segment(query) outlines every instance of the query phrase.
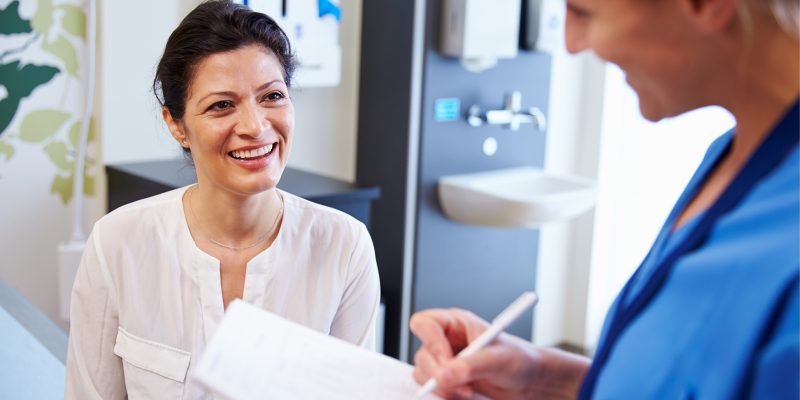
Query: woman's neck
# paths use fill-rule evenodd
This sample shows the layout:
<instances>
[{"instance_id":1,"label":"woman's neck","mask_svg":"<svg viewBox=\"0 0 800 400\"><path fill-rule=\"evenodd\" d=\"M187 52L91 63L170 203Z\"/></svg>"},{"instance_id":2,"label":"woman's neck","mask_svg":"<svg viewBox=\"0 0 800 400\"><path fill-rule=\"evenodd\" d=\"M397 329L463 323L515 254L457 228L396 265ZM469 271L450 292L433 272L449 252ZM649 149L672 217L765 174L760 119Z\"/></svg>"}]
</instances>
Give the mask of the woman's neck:
<instances>
[{"instance_id":1,"label":"woman's neck","mask_svg":"<svg viewBox=\"0 0 800 400\"><path fill-rule=\"evenodd\" d=\"M731 86L735 93L730 93L728 103L722 105L732 113L737 122L735 135L728 157L737 164L746 162L789 108L800 97L800 42L786 34L773 24L764 24L753 29L753 39L748 50L747 61L741 64L738 74Z\"/></svg>"},{"instance_id":2,"label":"woman's neck","mask_svg":"<svg viewBox=\"0 0 800 400\"><path fill-rule=\"evenodd\" d=\"M715 81L717 102L732 113L736 120L736 129L730 149L711 173L696 195L689 203L673 225L673 229L677 229L711 205L719 197L773 129L791 105L797 100L800 93L800 48L796 39L791 39L781 31L776 32L777 26L768 24L762 27L754 26L750 49L746 53L736 48L731 54L746 54L742 58L734 57L727 60L733 73L725 75L726 68L720 68L720 74ZM731 41L732 46L746 46L739 42Z\"/></svg>"},{"instance_id":3,"label":"woman's neck","mask_svg":"<svg viewBox=\"0 0 800 400\"><path fill-rule=\"evenodd\" d=\"M281 217L282 207L282 200L276 188L253 195L240 195L213 188L209 185L202 182L190 189L185 201L194 215L195 221L205 235L213 242L217 242L232 246L240 246L247 245L266 235L271 235L277 226L277 220Z\"/></svg>"}]
</instances>

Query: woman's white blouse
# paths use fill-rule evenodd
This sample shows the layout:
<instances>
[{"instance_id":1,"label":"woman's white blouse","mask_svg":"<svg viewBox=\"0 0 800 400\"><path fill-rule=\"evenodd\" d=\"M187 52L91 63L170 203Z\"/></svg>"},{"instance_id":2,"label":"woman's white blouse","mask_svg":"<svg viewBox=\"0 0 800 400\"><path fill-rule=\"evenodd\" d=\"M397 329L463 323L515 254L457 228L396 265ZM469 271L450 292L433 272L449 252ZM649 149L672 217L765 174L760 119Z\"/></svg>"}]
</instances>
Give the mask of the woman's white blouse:
<instances>
[{"instance_id":1,"label":"woman's white blouse","mask_svg":"<svg viewBox=\"0 0 800 400\"><path fill-rule=\"evenodd\" d=\"M186 399L207 398L201 389L187 381L188 373L219 325L224 313L218 260L201 251L194 243L184 217L182 202L185 187L121 207L97 221L89 238L74 285L71 301L71 324L67 362L66 399ZM379 278L371 239L364 225L344 213L318 205L282 191L284 202L284 218L279 232L271 247L254 257L247 266L243 300L321 332L370 349L375 346L375 323L380 297Z\"/></svg>"}]
</instances>

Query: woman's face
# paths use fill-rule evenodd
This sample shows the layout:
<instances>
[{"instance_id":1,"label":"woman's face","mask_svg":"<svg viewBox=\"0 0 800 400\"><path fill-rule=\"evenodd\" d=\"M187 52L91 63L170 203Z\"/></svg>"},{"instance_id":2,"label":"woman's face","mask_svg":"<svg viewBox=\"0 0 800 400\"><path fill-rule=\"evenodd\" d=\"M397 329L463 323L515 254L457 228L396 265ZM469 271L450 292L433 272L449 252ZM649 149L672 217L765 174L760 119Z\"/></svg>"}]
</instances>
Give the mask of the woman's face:
<instances>
[{"instance_id":1,"label":"woman's face","mask_svg":"<svg viewBox=\"0 0 800 400\"><path fill-rule=\"evenodd\" d=\"M171 132L181 145L190 149L200 185L209 184L214 188L240 195L250 195L274 188L280 179L287 162L291 147L294 122L294 111L283 76L283 69L275 54L259 45L249 45L236 50L210 55L200 61L190 84L183 120L174 121L166 108L162 112Z\"/></svg>"},{"instance_id":2,"label":"woman's face","mask_svg":"<svg viewBox=\"0 0 800 400\"><path fill-rule=\"evenodd\" d=\"M588 49L593 51L601 58L617 65L626 73L626 80L637 93L642 115L652 121L676 115L703 105L706 100L703 92L710 63L707 57L699 51L698 42L703 42L702 37L697 36L698 31L690 0L567 0L566 39L567 49L573 53Z\"/></svg>"}]
</instances>

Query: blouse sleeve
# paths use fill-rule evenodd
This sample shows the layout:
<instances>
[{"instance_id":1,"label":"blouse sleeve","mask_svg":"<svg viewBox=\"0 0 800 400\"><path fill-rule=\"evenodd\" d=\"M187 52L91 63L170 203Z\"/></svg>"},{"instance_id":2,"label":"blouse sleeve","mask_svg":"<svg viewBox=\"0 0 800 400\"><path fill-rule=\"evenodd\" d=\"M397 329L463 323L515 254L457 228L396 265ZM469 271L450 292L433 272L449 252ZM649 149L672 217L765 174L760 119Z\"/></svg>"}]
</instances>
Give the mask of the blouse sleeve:
<instances>
[{"instance_id":1,"label":"blouse sleeve","mask_svg":"<svg viewBox=\"0 0 800 400\"><path fill-rule=\"evenodd\" d=\"M378 272L372 241L364 225L359 223L357 239L350 257L348 269L347 284L340 304L333 321L330 332L331 335L371 350L375 350L376 342L376 322L380 300L380 288Z\"/></svg>"},{"instance_id":2,"label":"blouse sleeve","mask_svg":"<svg viewBox=\"0 0 800 400\"><path fill-rule=\"evenodd\" d=\"M785 399L796 398L800 392L800 382L798 378L800 371L800 287L796 278L789 291L787 299L774 327L764 346L755 359L753 384L749 398L754 399Z\"/></svg>"},{"instance_id":3,"label":"blouse sleeve","mask_svg":"<svg viewBox=\"0 0 800 400\"><path fill-rule=\"evenodd\" d=\"M126 397L122 361L113 352L118 325L118 309L115 292L109 276L99 239L100 233L96 224L94 229L87 242L73 287L70 306L70 329L66 369L65 399L121 399Z\"/></svg>"}]
</instances>

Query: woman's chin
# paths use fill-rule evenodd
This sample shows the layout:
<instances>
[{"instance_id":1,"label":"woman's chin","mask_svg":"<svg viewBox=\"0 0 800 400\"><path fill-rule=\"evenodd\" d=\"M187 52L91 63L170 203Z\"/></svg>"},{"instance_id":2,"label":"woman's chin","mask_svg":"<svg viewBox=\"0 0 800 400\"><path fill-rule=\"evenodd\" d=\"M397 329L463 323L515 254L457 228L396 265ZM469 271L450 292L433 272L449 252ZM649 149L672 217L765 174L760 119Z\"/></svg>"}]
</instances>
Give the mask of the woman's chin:
<instances>
[{"instance_id":1,"label":"woman's chin","mask_svg":"<svg viewBox=\"0 0 800 400\"><path fill-rule=\"evenodd\" d=\"M244 195L254 195L275 189L277 186L278 182L270 180L270 181L251 183L240 185L235 191L240 193Z\"/></svg>"},{"instance_id":2,"label":"woman's chin","mask_svg":"<svg viewBox=\"0 0 800 400\"><path fill-rule=\"evenodd\" d=\"M657 122L668 116L663 113L663 107L659 107L652 99L649 100L639 95L639 107L640 113L642 117L651 122Z\"/></svg>"},{"instance_id":3,"label":"woman's chin","mask_svg":"<svg viewBox=\"0 0 800 400\"><path fill-rule=\"evenodd\" d=\"M273 173L270 171L265 171L261 176L251 177L256 179L246 181L241 183L241 192L249 194L256 194L275 189L280 181L282 174L282 170L278 173Z\"/></svg>"}]
</instances>

